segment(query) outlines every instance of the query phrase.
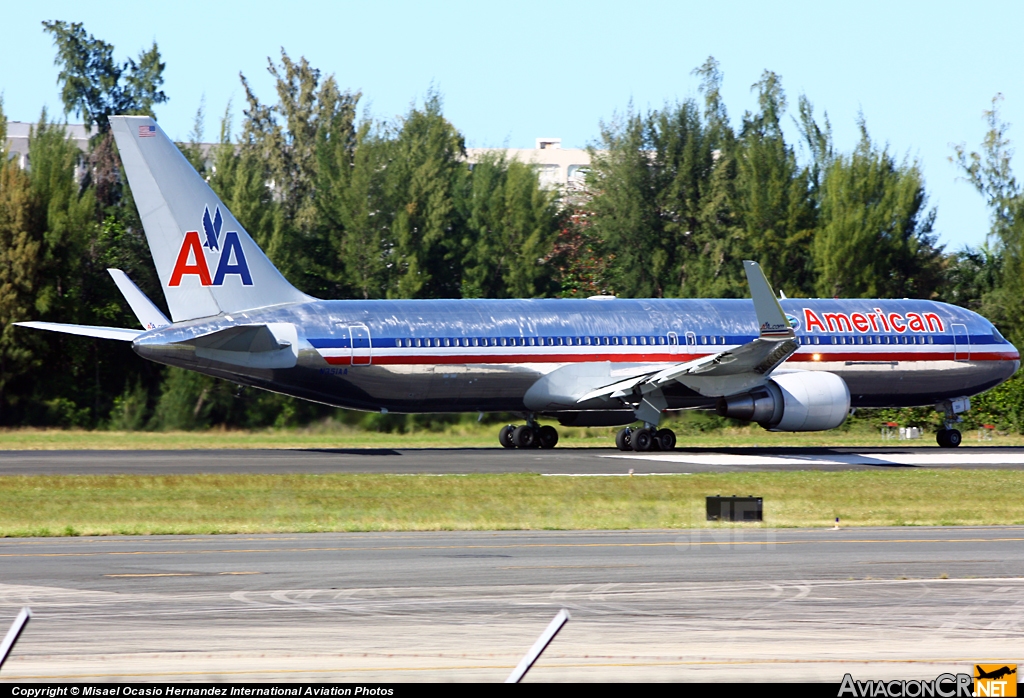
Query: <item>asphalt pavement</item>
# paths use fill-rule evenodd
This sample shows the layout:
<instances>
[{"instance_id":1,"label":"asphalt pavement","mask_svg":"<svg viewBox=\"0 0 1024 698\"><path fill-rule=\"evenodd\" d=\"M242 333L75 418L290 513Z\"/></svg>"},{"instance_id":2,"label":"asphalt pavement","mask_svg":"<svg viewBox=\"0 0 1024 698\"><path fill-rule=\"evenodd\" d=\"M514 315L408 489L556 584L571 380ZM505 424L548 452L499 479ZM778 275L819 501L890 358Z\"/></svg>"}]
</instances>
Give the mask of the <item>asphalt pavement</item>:
<instances>
[{"instance_id":1,"label":"asphalt pavement","mask_svg":"<svg viewBox=\"0 0 1024 698\"><path fill-rule=\"evenodd\" d=\"M964 447L957 449L940 449L935 447L875 448L720 448L681 449L664 453L624 453L611 448L587 449L562 448L524 451L496 448L426 449L346 449L154 450L0 451L0 475L75 474L305 473L389 473L398 474L537 473L559 475L625 475L632 469L636 474L800 470L855 470L911 467L1024 469L1024 447Z\"/></svg>"},{"instance_id":2,"label":"asphalt pavement","mask_svg":"<svg viewBox=\"0 0 1024 698\"><path fill-rule=\"evenodd\" d=\"M28 604L36 614L0 675L0 680L314 680L345 681L502 680L559 609L567 607L573 618L528 676L529 680L839 681L845 672L865 678L931 678L944 671L967 671L974 660L1019 661L1024 623L1024 526L974 528L774 529L747 527L684 531L580 532L444 532L14 539L0 540L0 627Z\"/></svg>"}]
</instances>

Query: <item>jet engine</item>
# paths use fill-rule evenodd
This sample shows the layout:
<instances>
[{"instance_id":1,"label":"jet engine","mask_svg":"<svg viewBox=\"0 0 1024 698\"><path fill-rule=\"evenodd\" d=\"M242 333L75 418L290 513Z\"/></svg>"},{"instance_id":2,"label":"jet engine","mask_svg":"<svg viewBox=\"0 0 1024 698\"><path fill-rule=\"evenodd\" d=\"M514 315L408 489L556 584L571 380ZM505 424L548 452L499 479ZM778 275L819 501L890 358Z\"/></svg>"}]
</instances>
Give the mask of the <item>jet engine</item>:
<instances>
[{"instance_id":1,"label":"jet engine","mask_svg":"<svg viewBox=\"0 0 1024 698\"><path fill-rule=\"evenodd\" d=\"M747 421L756 422L766 429L774 431L815 431L832 429L842 424L848 414L850 406L850 395L848 387L840 377L832 373L815 371L776 374L765 384L746 393L720 398L716 405L716 411L719 415Z\"/></svg>"}]
</instances>

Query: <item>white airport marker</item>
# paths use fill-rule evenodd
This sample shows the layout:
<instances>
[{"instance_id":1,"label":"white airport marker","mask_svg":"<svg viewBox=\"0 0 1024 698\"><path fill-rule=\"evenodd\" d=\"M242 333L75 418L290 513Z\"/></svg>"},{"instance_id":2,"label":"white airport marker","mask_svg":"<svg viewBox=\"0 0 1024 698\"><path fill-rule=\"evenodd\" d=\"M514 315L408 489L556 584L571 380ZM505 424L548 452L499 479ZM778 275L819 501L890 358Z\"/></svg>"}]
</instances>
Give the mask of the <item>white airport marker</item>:
<instances>
[{"instance_id":1,"label":"white airport marker","mask_svg":"<svg viewBox=\"0 0 1024 698\"><path fill-rule=\"evenodd\" d=\"M33 614L28 606L22 608L0 645L0 667L1 669L14 645Z\"/></svg>"},{"instance_id":2,"label":"white airport marker","mask_svg":"<svg viewBox=\"0 0 1024 698\"><path fill-rule=\"evenodd\" d=\"M505 681L505 683L519 683L561 629L570 618L569 612L562 608Z\"/></svg>"}]
</instances>

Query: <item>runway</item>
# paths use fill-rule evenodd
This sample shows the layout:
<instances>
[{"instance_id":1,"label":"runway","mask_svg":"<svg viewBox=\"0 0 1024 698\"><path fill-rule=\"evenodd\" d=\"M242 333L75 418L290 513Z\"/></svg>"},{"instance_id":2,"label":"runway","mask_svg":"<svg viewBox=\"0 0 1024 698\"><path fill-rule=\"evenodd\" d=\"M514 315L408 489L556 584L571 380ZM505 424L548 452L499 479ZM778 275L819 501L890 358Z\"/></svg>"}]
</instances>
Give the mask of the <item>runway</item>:
<instances>
[{"instance_id":1,"label":"runway","mask_svg":"<svg viewBox=\"0 0 1024 698\"><path fill-rule=\"evenodd\" d=\"M554 475L626 475L631 468L637 474L806 470L856 470L904 467L1024 469L1024 447L963 447L955 450L930 447L879 447L875 448L709 448L679 449L670 453L624 453L611 448L589 449L557 448L552 450L460 449L300 449L260 450L71 451L0 451L0 475L81 474L296 473L455 474L482 473L536 473Z\"/></svg>"},{"instance_id":2,"label":"runway","mask_svg":"<svg viewBox=\"0 0 1024 698\"><path fill-rule=\"evenodd\" d=\"M590 532L467 532L21 539L0 539L0 626L6 626L24 604L36 614L0 675L0 680L52 679L132 681L242 679L354 681L502 680L560 607L570 609L572 619L527 678L531 680L838 681L847 670L859 679L932 678L944 671L967 671L974 660L1019 661L1024 630L1024 526L979 528L901 528L814 530L746 528L682 531Z\"/></svg>"}]
</instances>

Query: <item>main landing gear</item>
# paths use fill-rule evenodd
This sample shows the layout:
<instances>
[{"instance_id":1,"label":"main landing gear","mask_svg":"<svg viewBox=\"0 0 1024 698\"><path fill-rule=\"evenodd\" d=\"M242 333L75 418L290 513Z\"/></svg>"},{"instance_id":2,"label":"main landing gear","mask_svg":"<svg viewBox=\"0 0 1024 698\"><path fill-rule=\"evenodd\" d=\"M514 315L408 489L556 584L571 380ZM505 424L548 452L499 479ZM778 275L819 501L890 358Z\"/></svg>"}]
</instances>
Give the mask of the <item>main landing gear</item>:
<instances>
[{"instance_id":1,"label":"main landing gear","mask_svg":"<svg viewBox=\"0 0 1024 698\"><path fill-rule=\"evenodd\" d=\"M527 449L536 448L549 449L554 448L558 441L559 436L557 430L549 425L539 426L534 423L519 426L510 424L501 428L499 432L499 441L504 448L514 448Z\"/></svg>"},{"instance_id":2,"label":"main landing gear","mask_svg":"<svg viewBox=\"0 0 1024 698\"><path fill-rule=\"evenodd\" d=\"M616 436L616 445L620 451L669 451L674 450L676 443L676 435L672 430L668 429L657 430L652 427L646 427L635 429L627 427L619 431Z\"/></svg>"}]
</instances>

